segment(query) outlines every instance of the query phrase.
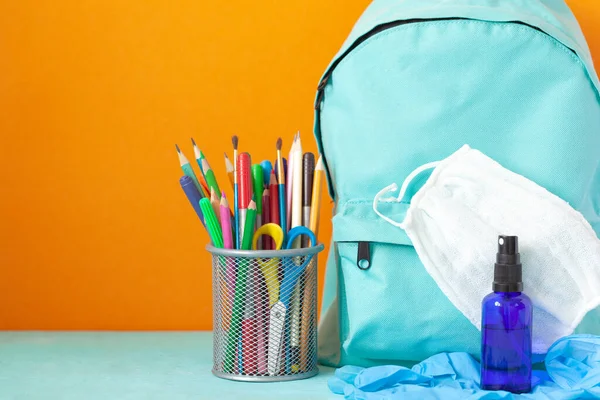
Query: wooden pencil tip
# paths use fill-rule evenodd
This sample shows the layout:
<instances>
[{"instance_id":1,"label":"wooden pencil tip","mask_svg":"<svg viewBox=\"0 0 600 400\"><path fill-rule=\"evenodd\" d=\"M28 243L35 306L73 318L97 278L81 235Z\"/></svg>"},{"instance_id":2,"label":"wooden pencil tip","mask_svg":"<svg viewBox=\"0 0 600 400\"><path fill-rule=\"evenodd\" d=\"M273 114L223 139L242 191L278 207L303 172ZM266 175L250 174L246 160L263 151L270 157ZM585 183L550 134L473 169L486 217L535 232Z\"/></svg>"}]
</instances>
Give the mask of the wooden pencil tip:
<instances>
[{"instance_id":1,"label":"wooden pencil tip","mask_svg":"<svg viewBox=\"0 0 600 400\"><path fill-rule=\"evenodd\" d=\"M322 157L320 154L315 168L317 170L324 170L324 166L323 162Z\"/></svg>"},{"instance_id":2,"label":"wooden pencil tip","mask_svg":"<svg viewBox=\"0 0 600 400\"><path fill-rule=\"evenodd\" d=\"M255 210L256 208L256 202L253 200L251 200L248 206L248 209L252 209Z\"/></svg>"},{"instance_id":3,"label":"wooden pencil tip","mask_svg":"<svg viewBox=\"0 0 600 400\"><path fill-rule=\"evenodd\" d=\"M179 146L176 144L175 144L177 152L180 153L181 153Z\"/></svg>"},{"instance_id":4,"label":"wooden pencil tip","mask_svg":"<svg viewBox=\"0 0 600 400\"><path fill-rule=\"evenodd\" d=\"M210 170L210 166L207 161L206 158L202 158L201 161L203 173L204 171L205 175L207 171Z\"/></svg>"},{"instance_id":5,"label":"wooden pencil tip","mask_svg":"<svg viewBox=\"0 0 600 400\"><path fill-rule=\"evenodd\" d=\"M196 143L193 138L192 136L191 141L194 147L196 147Z\"/></svg>"}]
</instances>

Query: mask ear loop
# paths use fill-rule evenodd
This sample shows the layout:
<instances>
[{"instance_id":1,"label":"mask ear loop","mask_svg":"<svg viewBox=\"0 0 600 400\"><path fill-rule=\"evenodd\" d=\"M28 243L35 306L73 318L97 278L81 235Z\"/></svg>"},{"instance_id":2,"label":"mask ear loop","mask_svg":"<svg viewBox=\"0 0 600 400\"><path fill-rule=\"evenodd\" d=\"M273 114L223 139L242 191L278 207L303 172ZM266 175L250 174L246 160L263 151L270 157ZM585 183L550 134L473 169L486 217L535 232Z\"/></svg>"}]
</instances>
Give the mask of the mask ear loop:
<instances>
[{"instance_id":1,"label":"mask ear loop","mask_svg":"<svg viewBox=\"0 0 600 400\"><path fill-rule=\"evenodd\" d=\"M382 214L377 208L379 202L401 202L405 196L411 182L424 171L435 168L440 162L433 162L427 163L413 170L406 178L401 186L399 194L397 198L388 198L382 199L383 195L389 192L394 192L398 190L398 187L396 183L391 184L380 191L375 195L373 202L373 210L377 215L389 223L402 229L404 229L404 219L402 222L398 222Z\"/></svg>"}]
</instances>

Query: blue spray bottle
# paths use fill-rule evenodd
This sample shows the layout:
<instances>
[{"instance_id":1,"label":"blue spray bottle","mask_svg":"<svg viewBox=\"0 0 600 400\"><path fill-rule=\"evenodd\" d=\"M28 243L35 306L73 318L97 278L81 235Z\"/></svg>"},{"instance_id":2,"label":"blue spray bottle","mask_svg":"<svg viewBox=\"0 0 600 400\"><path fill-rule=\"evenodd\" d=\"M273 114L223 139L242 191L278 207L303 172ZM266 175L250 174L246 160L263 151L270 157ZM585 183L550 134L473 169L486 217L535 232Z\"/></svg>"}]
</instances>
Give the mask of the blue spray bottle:
<instances>
[{"instance_id":1,"label":"blue spray bottle","mask_svg":"<svg viewBox=\"0 0 600 400\"><path fill-rule=\"evenodd\" d=\"M484 298L482 304L482 343L481 366L481 388L485 390L501 390L517 393L526 393L531 391L532 324L532 304L530 298L523 293L522 268L518 246L518 238L514 236L498 236L498 250L494 273L493 292Z\"/></svg>"}]
</instances>

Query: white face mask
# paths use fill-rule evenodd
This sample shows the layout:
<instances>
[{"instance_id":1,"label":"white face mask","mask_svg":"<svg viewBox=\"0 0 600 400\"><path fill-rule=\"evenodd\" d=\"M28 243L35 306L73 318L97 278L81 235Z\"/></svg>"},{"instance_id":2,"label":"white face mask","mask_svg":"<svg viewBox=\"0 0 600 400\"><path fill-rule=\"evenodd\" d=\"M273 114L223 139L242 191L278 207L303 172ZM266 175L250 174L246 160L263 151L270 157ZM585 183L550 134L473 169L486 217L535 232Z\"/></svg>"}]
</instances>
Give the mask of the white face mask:
<instances>
[{"instance_id":1,"label":"white face mask","mask_svg":"<svg viewBox=\"0 0 600 400\"><path fill-rule=\"evenodd\" d=\"M480 152L465 146L443 161L424 165L410 174L404 182L397 198L383 198L383 196L398 189L395 184L385 188L376 195L373 205L375 212L382 218L406 232L426 269L454 305L477 327L481 330L481 300L491 291L498 234L519 236L523 269L524 293L528 294L534 303L533 347L534 353L545 353L550 345L561 337L571 334L588 311L600 306L600 241L588 222L566 202L524 177L508 170ZM381 214L377 208L379 202L402 200L412 180L422 172L435 168L426 183L413 197L404 221L397 222Z\"/></svg>"}]
</instances>

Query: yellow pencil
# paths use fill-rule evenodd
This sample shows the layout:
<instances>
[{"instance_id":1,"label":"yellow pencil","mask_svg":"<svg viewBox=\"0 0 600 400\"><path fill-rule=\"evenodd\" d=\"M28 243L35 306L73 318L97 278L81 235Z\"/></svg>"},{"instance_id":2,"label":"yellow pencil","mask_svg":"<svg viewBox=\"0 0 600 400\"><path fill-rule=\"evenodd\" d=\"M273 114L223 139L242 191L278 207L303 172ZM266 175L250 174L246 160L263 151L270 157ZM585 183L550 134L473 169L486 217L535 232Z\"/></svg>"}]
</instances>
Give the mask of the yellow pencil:
<instances>
[{"instance_id":1,"label":"yellow pencil","mask_svg":"<svg viewBox=\"0 0 600 400\"><path fill-rule=\"evenodd\" d=\"M234 167L232 163L228 157L226 153L224 154L226 169L227 175L231 185L233 189L234 186Z\"/></svg>"},{"instance_id":2,"label":"yellow pencil","mask_svg":"<svg viewBox=\"0 0 600 400\"><path fill-rule=\"evenodd\" d=\"M322 182L325 178L324 177L325 173L324 166L321 155L319 158L315 168L313 181L313 185L311 205L311 211L309 228L315 235L318 239L319 222L320 216L321 199L322 187Z\"/></svg>"},{"instance_id":3,"label":"yellow pencil","mask_svg":"<svg viewBox=\"0 0 600 400\"><path fill-rule=\"evenodd\" d=\"M315 323L316 307L315 285L311 284L313 276L316 272L312 265L305 270L305 282L307 282L304 287L302 307L302 315L300 331L301 332L300 349L300 370L306 373L309 366L314 361L308 357L312 355L309 351L312 347L315 339L313 330L310 326ZM318 237L322 183L324 179L324 167L321 155L315 168L313 182L309 228Z\"/></svg>"}]
</instances>

